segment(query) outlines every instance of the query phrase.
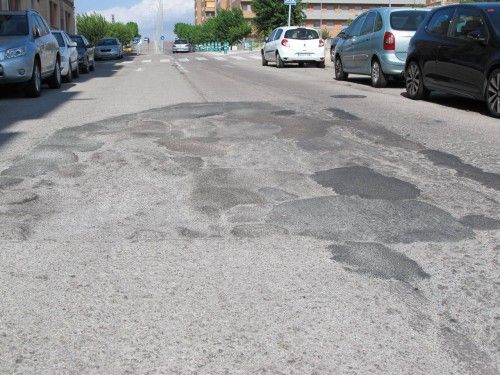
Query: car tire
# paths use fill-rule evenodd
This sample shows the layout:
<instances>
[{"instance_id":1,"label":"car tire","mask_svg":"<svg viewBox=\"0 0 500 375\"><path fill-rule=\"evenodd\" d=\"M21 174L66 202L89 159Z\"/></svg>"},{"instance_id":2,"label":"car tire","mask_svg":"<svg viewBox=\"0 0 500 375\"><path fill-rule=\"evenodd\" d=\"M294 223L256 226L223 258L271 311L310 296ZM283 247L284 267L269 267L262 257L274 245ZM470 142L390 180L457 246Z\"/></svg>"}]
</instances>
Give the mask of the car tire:
<instances>
[{"instance_id":1,"label":"car tire","mask_svg":"<svg viewBox=\"0 0 500 375\"><path fill-rule=\"evenodd\" d=\"M64 82L68 83L72 82L73 78L73 69L71 65L71 63L69 63L68 73L67 74L64 78Z\"/></svg>"},{"instance_id":2,"label":"car tire","mask_svg":"<svg viewBox=\"0 0 500 375\"><path fill-rule=\"evenodd\" d=\"M323 61L318 62L316 64L317 68L324 69L325 67L325 62Z\"/></svg>"},{"instance_id":3,"label":"car tire","mask_svg":"<svg viewBox=\"0 0 500 375\"><path fill-rule=\"evenodd\" d=\"M58 89L61 87L62 81L61 72L60 61L58 57L56 61L56 62L52 76L48 79L48 82L49 88L54 89Z\"/></svg>"},{"instance_id":4,"label":"car tire","mask_svg":"<svg viewBox=\"0 0 500 375\"><path fill-rule=\"evenodd\" d=\"M87 58L84 65L83 65L82 69L82 73L87 74L88 74L90 70L90 66L88 58Z\"/></svg>"},{"instance_id":5,"label":"car tire","mask_svg":"<svg viewBox=\"0 0 500 375\"><path fill-rule=\"evenodd\" d=\"M284 67L284 63L279 54L278 52L276 55L276 67L278 68L282 68Z\"/></svg>"},{"instance_id":6,"label":"car tire","mask_svg":"<svg viewBox=\"0 0 500 375\"><path fill-rule=\"evenodd\" d=\"M423 77L421 69L419 65L416 61L410 61L406 69L405 76L405 84L407 95L410 99L417 100L423 99L428 96L430 92L425 86L423 81Z\"/></svg>"},{"instance_id":7,"label":"car tire","mask_svg":"<svg viewBox=\"0 0 500 375\"><path fill-rule=\"evenodd\" d=\"M298 65L300 67L304 67L304 62L299 62Z\"/></svg>"},{"instance_id":8,"label":"car tire","mask_svg":"<svg viewBox=\"0 0 500 375\"><path fill-rule=\"evenodd\" d=\"M261 52L262 66L268 66L268 62L265 58L264 54L262 53Z\"/></svg>"},{"instance_id":9,"label":"car tire","mask_svg":"<svg viewBox=\"0 0 500 375\"><path fill-rule=\"evenodd\" d=\"M41 93L41 88L42 82L40 66L39 62L35 59L32 76L25 89L25 92L28 97L35 98L40 97Z\"/></svg>"},{"instance_id":10,"label":"car tire","mask_svg":"<svg viewBox=\"0 0 500 375\"><path fill-rule=\"evenodd\" d=\"M372 62L371 69L371 78L372 86L376 88L383 88L387 86L387 78L384 73L381 67L380 62L376 59L375 58Z\"/></svg>"},{"instance_id":11,"label":"car tire","mask_svg":"<svg viewBox=\"0 0 500 375\"><path fill-rule=\"evenodd\" d=\"M75 68L73 72L73 76L76 80L77 79L80 77L80 73L78 65L78 61L75 63L77 64L77 68L76 69Z\"/></svg>"},{"instance_id":12,"label":"car tire","mask_svg":"<svg viewBox=\"0 0 500 375\"><path fill-rule=\"evenodd\" d=\"M344 71L342 62L340 57L338 55L335 60L335 76L336 80L340 81L344 81L348 79L348 73L345 73Z\"/></svg>"},{"instance_id":13,"label":"car tire","mask_svg":"<svg viewBox=\"0 0 500 375\"><path fill-rule=\"evenodd\" d=\"M335 60L335 49L333 46L330 50L330 54L331 62L334 62Z\"/></svg>"},{"instance_id":14,"label":"car tire","mask_svg":"<svg viewBox=\"0 0 500 375\"><path fill-rule=\"evenodd\" d=\"M491 72L488 78L488 80L485 97L488 110L493 117L500 118L500 69L496 69Z\"/></svg>"}]
</instances>

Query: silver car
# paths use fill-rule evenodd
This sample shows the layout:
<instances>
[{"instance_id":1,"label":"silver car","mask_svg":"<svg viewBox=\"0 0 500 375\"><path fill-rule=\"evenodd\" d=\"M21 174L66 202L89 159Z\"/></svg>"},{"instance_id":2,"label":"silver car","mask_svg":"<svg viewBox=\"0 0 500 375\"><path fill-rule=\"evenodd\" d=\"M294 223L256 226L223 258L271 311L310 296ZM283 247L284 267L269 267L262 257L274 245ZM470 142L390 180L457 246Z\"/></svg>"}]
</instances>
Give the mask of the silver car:
<instances>
[{"instance_id":1,"label":"silver car","mask_svg":"<svg viewBox=\"0 0 500 375\"><path fill-rule=\"evenodd\" d=\"M190 52L192 51L192 47L191 46L187 40L180 39L176 39L178 40L175 40L173 45L172 50L173 53L184 52Z\"/></svg>"},{"instance_id":2,"label":"silver car","mask_svg":"<svg viewBox=\"0 0 500 375\"><path fill-rule=\"evenodd\" d=\"M66 82L71 82L73 78L79 78L79 73L78 58L77 43L71 40L69 36L63 31L57 30L53 30L52 33L56 38L59 45L61 57L61 74Z\"/></svg>"},{"instance_id":3,"label":"silver car","mask_svg":"<svg viewBox=\"0 0 500 375\"><path fill-rule=\"evenodd\" d=\"M344 36L338 43L335 50L335 76L337 80L346 80L349 73L367 75L371 75L372 87L385 87L389 77L401 78L404 71L408 47L411 39L419 26L425 18L429 9L397 8L374 8L360 15L353 22L344 32Z\"/></svg>"},{"instance_id":4,"label":"silver car","mask_svg":"<svg viewBox=\"0 0 500 375\"><path fill-rule=\"evenodd\" d=\"M19 12L12 12L6 11L0 12L0 85L11 84L17 84L24 85L28 96L37 97L41 95L42 79L48 82L50 88L59 88L61 84L61 58L58 43L44 19L35 11L30 10Z\"/></svg>"},{"instance_id":5,"label":"silver car","mask_svg":"<svg viewBox=\"0 0 500 375\"><path fill-rule=\"evenodd\" d=\"M116 38L104 38L99 40L95 48L95 59L119 59L123 58L123 50L121 42Z\"/></svg>"}]
</instances>

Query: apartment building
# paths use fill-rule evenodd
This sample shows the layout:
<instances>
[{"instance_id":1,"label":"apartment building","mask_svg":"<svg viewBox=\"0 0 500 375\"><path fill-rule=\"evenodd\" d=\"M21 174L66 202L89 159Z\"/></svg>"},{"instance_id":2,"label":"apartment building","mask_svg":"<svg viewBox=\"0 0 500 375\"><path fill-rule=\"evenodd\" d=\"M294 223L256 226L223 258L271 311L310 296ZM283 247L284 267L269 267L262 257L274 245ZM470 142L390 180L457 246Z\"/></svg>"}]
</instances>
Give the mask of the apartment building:
<instances>
[{"instance_id":1,"label":"apartment building","mask_svg":"<svg viewBox=\"0 0 500 375\"><path fill-rule=\"evenodd\" d=\"M238 8L242 9L245 18L249 20L253 18L254 15L251 8L252 0L195 0L195 23L199 25L205 22L207 19L216 15L218 10L223 9L227 9Z\"/></svg>"},{"instance_id":2,"label":"apartment building","mask_svg":"<svg viewBox=\"0 0 500 375\"><path fill-rule=\"evenodd\" d=\"M444 5L455 3L459 3L461 1L459 0L426 0L426 2L427 6L432 7Z\"/></svg>"},{"instance_id":3,"label":"apartment building","mask_svg":"<svg viewBox=\"0 0 500 375\"><path fill-rule=\"evenodd\" d=\"M65 30L71 33L75 33L75 13L74 0L0 0L0 10L14 10L36 9L47 21L51 27Z\"/></svg>"},{"instance_id":4,"label":"apartment building","mask_svg":"<svg viewBox=\"0 0 500 375\"><path fill-rule=\"evenodd\" d=\"M305 26L313 27L319 29L327 29L331 36L335 36L348 24L349 20L352 20L365 11L371 8L391 6L394 7L408 7L417 6L421 7L426 5L426 0L322 0L303 0L302 2L306 4L305 12L306 16Z\"/></svg>"}]
</instances>

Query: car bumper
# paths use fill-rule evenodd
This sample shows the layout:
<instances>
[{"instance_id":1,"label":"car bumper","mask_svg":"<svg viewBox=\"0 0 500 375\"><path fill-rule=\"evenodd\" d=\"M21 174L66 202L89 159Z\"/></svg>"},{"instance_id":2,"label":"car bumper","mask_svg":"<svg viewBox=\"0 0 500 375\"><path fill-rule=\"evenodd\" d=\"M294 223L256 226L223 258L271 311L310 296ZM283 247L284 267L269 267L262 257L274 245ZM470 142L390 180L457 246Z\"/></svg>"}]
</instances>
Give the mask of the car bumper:
<instances>
[{"instance_id":1,"label":"car bumper","mask_svg":"<svg viewBox=\"0 0 500 375\"><path fill-rule=\"evenodd\" d=\"M98 59L110 59L117 58L121 55L120 54L119 52L96 52L95 54L95 58Z\"/></svg>"},{"instance_id":2,"label":"car bumper","mask_svg":"<svg viewBox=\"0 0 500 375\"><path fill-rule=\"evenodd\" d=\"M29 58L15 58L13 59L0 61L0 84L19 83L26 82L30 80L32 76L33 72L33 59Z\"/></svg>"},{"instance_id":3,"label":"car bumper","mask_svg":"<svg viewBox=\"0 0 500 375\"><path fill-rule=\"evenodd\" d=\"M174 52L190 52L190 47L175 47L171 50Z\"/></svg>"},{"instance_id":4,"label":"car bumper","mask_svg":"<svg viewBox=\"0 0 500 375\"><path fill-rule=\"evenodd\" d=\"M397 54L387 54L380 56L380 61L382 70L386 75L390 75L401 76L405 69L405 60L402 60L395 55Z\"/></svg>"},{"instance_id":5,"label":"car bumper","mask_svg":"<svg viewBox=\"0 0 500 375\"><path fill-rule=\"evenodd\" d=\"M324 52L322 49L321 53L315 52L296 52L284 53L281 55L281 59L285 62L320 62L325 61L325 57Z\"/></svg>"}]
</instances>

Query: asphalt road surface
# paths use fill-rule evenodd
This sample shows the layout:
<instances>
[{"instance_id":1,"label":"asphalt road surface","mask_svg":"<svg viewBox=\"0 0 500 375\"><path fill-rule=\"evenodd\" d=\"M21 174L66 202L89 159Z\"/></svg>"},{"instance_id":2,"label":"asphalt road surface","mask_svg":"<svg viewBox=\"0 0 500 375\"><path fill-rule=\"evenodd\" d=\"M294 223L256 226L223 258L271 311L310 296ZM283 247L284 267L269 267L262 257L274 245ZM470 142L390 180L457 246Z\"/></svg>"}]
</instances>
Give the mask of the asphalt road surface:
<instances>
[{"instance_id":1,"label":"asphalt road surface","mask_svg":"<svg viewBox=\"0 0 500 375\"><path fill-rule=\"evenodd\" d=\"M0 96L0 373L67 374L225 373L296 374L498 374L500 339L499 278L500 228L500 122L487 116L481 103L434 93L429 101L415 102L405 98L402 84L395 82L385 89L372 89L366 77L340 83L333 80L333 69L261 67L258 52L226 56L202 54L137 56L98 64L95 72L57 91L46 89L40 99L25 99L22 94L4 89Z\"/></svg>"}]
</instances>

